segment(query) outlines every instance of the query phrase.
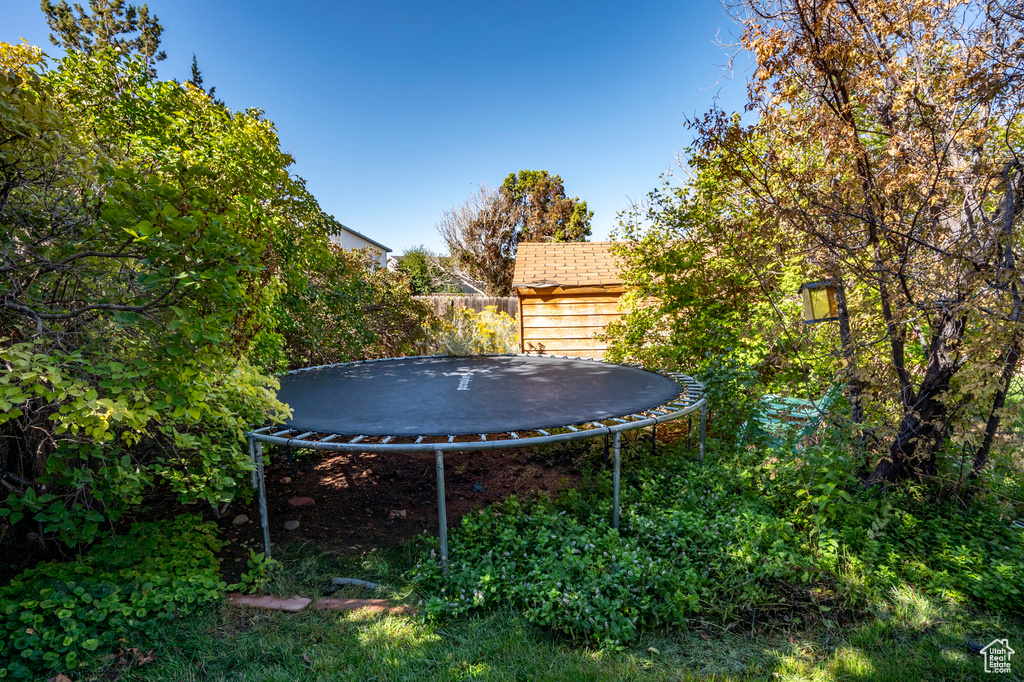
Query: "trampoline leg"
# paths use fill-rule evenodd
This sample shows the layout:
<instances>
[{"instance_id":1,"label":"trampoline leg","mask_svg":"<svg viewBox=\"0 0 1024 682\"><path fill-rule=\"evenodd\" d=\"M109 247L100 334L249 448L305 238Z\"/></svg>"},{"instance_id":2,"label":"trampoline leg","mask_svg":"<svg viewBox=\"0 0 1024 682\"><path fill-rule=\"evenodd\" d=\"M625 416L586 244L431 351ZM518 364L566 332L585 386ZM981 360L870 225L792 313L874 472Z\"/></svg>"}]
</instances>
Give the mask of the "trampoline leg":
<instances>
[{"instance_id":1,"label":"trampoline leg","mask_svg":"<svg viewBox=\"0 0 1024 682\"><path fill-rule=\"evenodd\" d=\"M441 551L441 557L442 571L448 572L448 553L447 524L445 494L443 450L437 449L435 453L437 484L439 526L439 532Z\"/></svg>"},{"instance_id":2,"label":"trampoline leg","mask_svg":"<svg viewBox=\"0 0 1024 682\"><path fill-rule=\"evenodd\" d=\"M706 435L707 413L707 406L706 404L701 407L700 422L700 456L699 460L700 464L703 464L705 456Z\"/></svg>"},{"instance_id":3,"label":"trampoline leg","mask_svg":"<svg viewBox=\"0 0 1024 682\"><path fill-rule=\"evenodd\" d=\"M692 450L692 424L693 420L691 415L687 419L687 450L690 451Z\"/></svg>"},{"instance_id":4,"label":"trampoline leg","mask_svg":"<svg viewBox=\"0 0 1024 682\"><path fill-rule=\"evenodd\" d=\"M615 432L613 436L613 528L618 529L619 524L620 470L620 464L621 436L620 432Z\"/></svg>"},{"instance_id":5,"label":"trampoline leg","mask_svg":"<svg viewBox=\"0 0 1024 682\"><path fill-rule=\"evenodd\" d=\"M259 499L259 505L264 545L265 550L264 555L266 559L271 559L271 547L269 531L269 524L265 488L265 484L262 446L262 442L255 442L255 449L257 468Z\"/></svg>"},{"instance_id":6,"label":"trampoline leg","mask_svg":"<svg viewBox=\"0 0 1024 682\"><path fill-rule=\"evenodd\" d=\"M254 490L258 489L257 468L255 449L255 440L251 437L247 437L247 441L250 459L253 465L253 468L251 474L251 486Z\"/></svg>"},{"instance_id":7,"label":"trampoline leg","mask_svg":"<svg viewBox=\"0 0 1024 682\"><path fill-rule=\"evenodd\" d=\"M657 426L656 424L652 426L651 437L651 454L652 456L656 454L656 447L657 443L656 438L656 430Z\"/></svg>"}]
</instances>

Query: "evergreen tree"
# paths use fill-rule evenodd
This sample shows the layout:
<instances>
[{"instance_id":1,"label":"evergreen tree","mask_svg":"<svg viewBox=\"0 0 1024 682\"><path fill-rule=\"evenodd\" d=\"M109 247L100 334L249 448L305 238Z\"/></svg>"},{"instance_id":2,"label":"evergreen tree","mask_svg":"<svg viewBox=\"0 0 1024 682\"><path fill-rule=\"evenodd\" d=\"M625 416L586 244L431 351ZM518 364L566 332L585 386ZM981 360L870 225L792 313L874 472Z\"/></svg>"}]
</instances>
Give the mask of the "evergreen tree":
<instances>
[{"instance_id":1,"label":"evergreen tree","mask_svg":"<svg viewBox=\"0 0 1024 682\"><path fill-rule=\"evenodd\" d=\"M150 15L147 5L138 6L126 4L125 0L89 0L88 11L77 3L70 5L64 0L55 4L49 0L41 0L41 6L51 30L50 39L53 44L68 51L76 51L90 55L106 47L120 48L126 52L139 54L145 59L147 67L152 71L152 64L166 59L166 53L159 49L161 35L163 30L158 17Z\"/></svg>"},{"instance_id":2,"label":"evergreen tree","mask_svg":"<svg viewBox=\"0 0 1024 682\"><path fill-rule=\"evenodd\" d=\"M520 170L518 174L509 173L500 190L509 197L518 217L519 225L518 241L553 241L557 242L584 241L591 235L590 221L594 213L588 210L586 202L576 197L570 198L566 196L560 175L551 176L546 170Z\"/></svg>"},{"instance_id":3,"label":"evergreen tree","mask_svg":"<svg viewBox=\"0 0 1024 682\"><path fill-rule=\"evenodd\" d=\"M206 93L214 103L220 106L224 106L224 101L215 97L216 86L211 86L207 91L203 86L204 80L201 69L198 64L196 56L194 52L192 56L191 73L191 78L187 81L198 89Z\"/></svg>"}]
</instances>

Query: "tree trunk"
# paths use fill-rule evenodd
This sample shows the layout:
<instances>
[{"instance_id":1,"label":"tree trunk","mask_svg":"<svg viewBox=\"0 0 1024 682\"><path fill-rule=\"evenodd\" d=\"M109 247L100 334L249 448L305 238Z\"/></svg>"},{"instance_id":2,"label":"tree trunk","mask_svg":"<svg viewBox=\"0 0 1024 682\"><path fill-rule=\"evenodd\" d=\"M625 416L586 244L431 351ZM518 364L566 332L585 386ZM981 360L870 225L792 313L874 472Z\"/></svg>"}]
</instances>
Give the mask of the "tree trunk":
<instances>
[{"instance_id":1,"label":"tree trunk","mask_svg":"<svg viewBox=\"0 0 1024 682\"><path fill-rule=\"evenodd\" d=\"M1024 189L1024 165L1016 161L1007 164L1004 170L1004 195L1000 208L1005 243L999 266L1006 274L1009 282L1006 288L1011 294L1014 305L1009 321L1015 325L1019 324L1022 314L1022 302L1015 277L1016 269L1013 247L1013 229L1018 210L1020 195ZM1013 333L1004 358L1000 388L996 394L986 426L985 436L981 446L975 454L970 479L976 478L987 462L991 447L1000 423L1000 410L1005 406L1005 400L1019 360L1021 340L1019 331Z\"/></svg>"},{"instance_id":2,"label":"tree trunk","mask_svg":"<svg viewBox=\"0 0 1024 682\"><path fill-rule=\"evenodd\" d=\"M941 312L929 351L929 363L920 387L912 399L910 409L905 412L887 456L880 460L866 481L865 486L902 479L913 474L934 474L936 453L945 439L945 424L941 421L947 410L942 398L949 387L950 379L960 367L953 354L963 335L966 318L959 317L950 309ZM918 455L918 447L924 445L926 449L924 456Z\"/></svg>"},{"instance_id":3,"label":"tree trunk","mask_svg":"<svg viewBox=\"0 0 1024 682\"><path fill-rule=\"evenodd\" d=\"M1004 407L1007 394L1013 377L1015 373L1020 355L1019 340L1015 338L1006 354L1001 375L1001 386L995 397L991 411L986 426L985 436L981 446L975 453L970 479L976 478L987 463L992 444L1000 423L1000 410Z\"/></svg>"},{"instance_id":4,"label":"tree trunk","mask_svg":"<svg viewBox=\"0 0 1024 682\"><path fill-rule=\"evenodd\" d=\"M863 410L861 400L862 386L856 372L856 356L851 336L850 319L845 292L845 285L840 281L836 287L836 298L843 358L848 362L847 372L848 376L848 393L851 406L851 420L859 434L858 439L863 446Z\"/></svg>"}]
</instances>

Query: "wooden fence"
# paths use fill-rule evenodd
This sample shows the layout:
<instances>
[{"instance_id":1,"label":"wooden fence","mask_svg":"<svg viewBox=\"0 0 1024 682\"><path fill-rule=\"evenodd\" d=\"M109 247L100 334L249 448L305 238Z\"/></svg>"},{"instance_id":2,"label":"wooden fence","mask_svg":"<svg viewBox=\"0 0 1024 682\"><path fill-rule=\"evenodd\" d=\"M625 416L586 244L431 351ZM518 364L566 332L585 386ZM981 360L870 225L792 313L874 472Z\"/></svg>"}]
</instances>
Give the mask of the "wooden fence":
<instances>
[{"instance_id":1,"label":"wooden fence","mask_svg":"<svg viewBox=\"0 0 1024 682\"><path fill-rule=\"evenodd\" d=\"M417 300L425 302L433 311L435 315L441 316L448 307L469 308L481 313L486 306L495 306L497 310L507 313L513 318L517 318L517 297L493 297L482 295L441 294L434 295L418 296L413 297Z\"/></svg>"}]
</instances>

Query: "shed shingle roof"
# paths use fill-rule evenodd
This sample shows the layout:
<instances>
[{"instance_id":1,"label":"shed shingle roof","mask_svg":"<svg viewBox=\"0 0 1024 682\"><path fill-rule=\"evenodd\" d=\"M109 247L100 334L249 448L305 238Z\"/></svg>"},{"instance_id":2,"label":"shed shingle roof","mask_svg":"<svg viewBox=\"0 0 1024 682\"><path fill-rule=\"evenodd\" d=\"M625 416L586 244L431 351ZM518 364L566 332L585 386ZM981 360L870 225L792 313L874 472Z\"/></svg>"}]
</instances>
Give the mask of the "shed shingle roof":
<instances>
[{"instance_id":1,"label":"shed shingle roof","mask_svg":"<svg viewBox=\"0 0 1024 682\"><path fill-rule=\"evenodd\" d=\"M622 278L615 258L608 249L614 242L573 242L563 243L541 242L522 242L518 247L512 288L540 286L613 286L622 284Z\"/></svg>"}]
</instances>

